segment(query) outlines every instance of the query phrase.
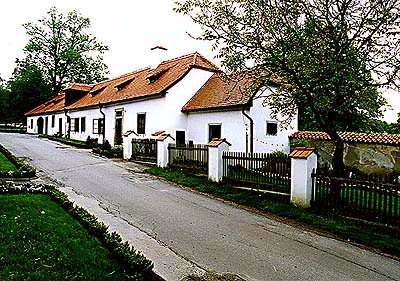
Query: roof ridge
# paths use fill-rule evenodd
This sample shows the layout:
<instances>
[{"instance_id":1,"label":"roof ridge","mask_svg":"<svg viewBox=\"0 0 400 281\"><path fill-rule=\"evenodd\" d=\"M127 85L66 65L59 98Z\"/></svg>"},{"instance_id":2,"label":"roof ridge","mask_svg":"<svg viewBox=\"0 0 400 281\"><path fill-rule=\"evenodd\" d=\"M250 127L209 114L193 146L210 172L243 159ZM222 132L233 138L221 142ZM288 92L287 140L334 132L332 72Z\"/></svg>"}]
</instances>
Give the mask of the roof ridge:
<instances>
[{"instance_id":1,"label":"roof ridge","mask_svg":"<svg viewBox=\"0 0 400 281\"><path fill-rule=\"evenodd\" d=\"M93 85L95 86L105 83L120 79L130 75L136 74L143 71L150 69L150 67L142 67L142 68L120 75L116 77L101 81Z\"/></svg>"}]
</instances>

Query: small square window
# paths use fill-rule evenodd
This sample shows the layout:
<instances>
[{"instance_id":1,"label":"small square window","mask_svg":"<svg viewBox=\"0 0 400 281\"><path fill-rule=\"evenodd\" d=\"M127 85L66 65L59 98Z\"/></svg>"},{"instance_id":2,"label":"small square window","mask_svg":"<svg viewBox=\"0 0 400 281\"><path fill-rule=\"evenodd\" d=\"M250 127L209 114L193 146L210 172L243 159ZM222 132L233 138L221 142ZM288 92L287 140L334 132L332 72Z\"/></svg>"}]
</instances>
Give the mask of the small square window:
<instances>
[{"instance_id":1,"label":"small square window","mask_svg":"<svg viewBox=\"0 0 400 281\"><path fill-rule=\"evenodd\" d=\"M267 121L266 124L266 135L273 135L273 136L277 135L278 129L278 123L276 122Z\"/></svg>"},{"instance_id":2,"label":"small square window","mask_svg":"<svg viewBox=\"0 0 400 281\"><path fill-rule=\"evenodd\" d=\"M214 138L221 138L221 129L222 125L220 124L209 124L209 141L210 141Z\"/></svg>"}]
</instances>

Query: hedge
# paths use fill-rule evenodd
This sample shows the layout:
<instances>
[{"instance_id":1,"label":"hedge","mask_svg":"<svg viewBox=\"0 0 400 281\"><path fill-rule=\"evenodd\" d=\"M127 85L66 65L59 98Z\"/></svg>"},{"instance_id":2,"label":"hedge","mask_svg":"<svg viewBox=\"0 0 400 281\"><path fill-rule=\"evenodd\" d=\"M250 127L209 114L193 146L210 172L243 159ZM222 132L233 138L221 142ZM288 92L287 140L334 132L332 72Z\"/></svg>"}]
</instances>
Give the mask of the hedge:
<instances>
[{"instance_id":1,"label":"hedge","mask_svg":"<svg viewBox=\"0 0 400 281\"><path fill-rule=\"evenodd\" d=\"M31 166L27 164L23 161L14 156L10 151L0 144L0 153L2 153L18 170L17 172L9 171L0 171L0 177L3 178L27 178L34 177L36 174L36 169Z\"/></svg>"}]
</instances>

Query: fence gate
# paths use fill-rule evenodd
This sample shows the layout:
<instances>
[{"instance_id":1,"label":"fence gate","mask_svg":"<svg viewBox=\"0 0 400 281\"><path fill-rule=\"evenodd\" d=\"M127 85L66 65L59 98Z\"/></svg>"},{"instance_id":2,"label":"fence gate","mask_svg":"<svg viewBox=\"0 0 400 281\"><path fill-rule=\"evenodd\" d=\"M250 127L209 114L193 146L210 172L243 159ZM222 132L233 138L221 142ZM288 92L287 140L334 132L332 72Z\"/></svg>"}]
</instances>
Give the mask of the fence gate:
<instances>
[{"instance_id":1,"label":"fence gate","mask_svg":"<svg viewBox=\"0 0 400 281\"><path fill-rule=\"evenodd\" d=\"M208 149L207 145L202 144L180 145L176 145L175 143L171 143L168 147L169 165L171 166L188 168L192 168L201 170L206 173L208 169Z\"/></svg>"},{"instance_id":2,"label":"fence gate","mask_svg":"<svg viewBox=\"0 0 400 281\"><path fill-rule=\"evenodd\" d=\"M291 161L288 155L279 155L264 153L259 153L229 152L224 152L222 157L223 159L223 179L224 181L264 190L279 194L288 195L290 194L291 179Z\"/></svg>"},{"instance_id":3,"label":"fence gate","mask_svg":"<svg viewBox=\"0 0 400 281\"><path fill-rule=\"evenodd\" d=\"M154 139L132 139L132 159L135 160L150 162L155 163L157 162L157 141Z\"/></svg>"}]
</instances>

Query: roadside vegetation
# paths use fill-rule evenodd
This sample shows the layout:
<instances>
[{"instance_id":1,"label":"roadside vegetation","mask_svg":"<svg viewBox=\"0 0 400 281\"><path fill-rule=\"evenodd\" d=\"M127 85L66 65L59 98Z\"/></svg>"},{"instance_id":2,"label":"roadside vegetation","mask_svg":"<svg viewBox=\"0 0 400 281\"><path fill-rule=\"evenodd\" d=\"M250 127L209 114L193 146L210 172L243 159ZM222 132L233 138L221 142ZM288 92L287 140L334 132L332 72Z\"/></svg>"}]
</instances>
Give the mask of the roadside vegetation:
<instances>
[{"instance_id":1,"label":"roadside vegetation","mask_svg":"<svg viewBox=\"0 0 400 281\"><path fill-rule=\"evenodd\" d=\"M124 272L116 260L111 258L110 252L101 245L98 239L92 236L76 221L46 195L42 194L21 194L15 195L2 194L0 198L0 240L0 244L0 280L116 280L126 280Z\"/></svg>"},{"instance_id":2,"label":"roadside vegetation","mask_svg":"<svg viewBox=\"0 0 400 281\"><path fill-rule=\"evenodd\" d=\"M0 178L27 178L34 177L37 171L32 167L16 157L4 147L0 144Z\"/></svg>"},{"instance_id":3,"label":"roadside vegetation","mask_svg":"<svg viewBox=\"0 0 400 281\"><path fill-rule=\"evenodd\" d=\"M289 202L289 197L284 197L276 195L248 190L238 189L229 184L217 183L209 181L205 175L201 175L191 170L153 167L146 170L148 173L165 179L171 182L190 188L199 192L208 194L214 197L223 199L240 205L249 207L253 211L259 212L267 216L271 216L275 219L283 222L331 237L337 238L341 240L375 249L387 254L400 258L400 228L381 224L371 223L364 221L351 219L330 214L322 214L316 213L309 209L298 208Z\"/></svg>"}]
</instances>

